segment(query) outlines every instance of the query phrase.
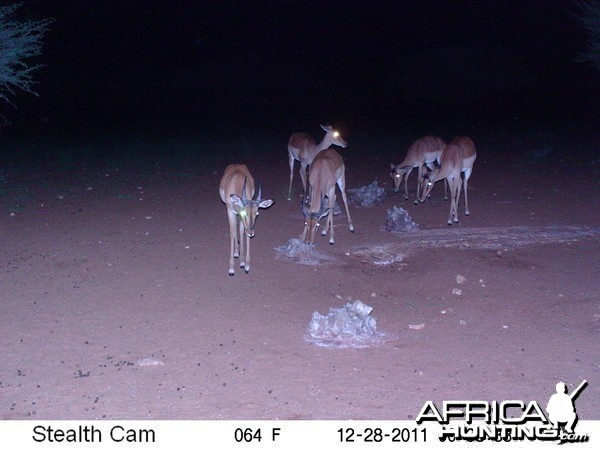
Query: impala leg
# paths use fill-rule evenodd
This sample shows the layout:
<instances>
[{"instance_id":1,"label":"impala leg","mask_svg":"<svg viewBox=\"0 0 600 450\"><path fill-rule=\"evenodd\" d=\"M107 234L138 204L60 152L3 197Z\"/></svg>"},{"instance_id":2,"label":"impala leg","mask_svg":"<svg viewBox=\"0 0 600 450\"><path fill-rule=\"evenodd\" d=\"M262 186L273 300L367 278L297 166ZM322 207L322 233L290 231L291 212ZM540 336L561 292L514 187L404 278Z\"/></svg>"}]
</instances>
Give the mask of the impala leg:
<instances>
[{"instance_id":1,"label":"impala leg","mask_svg":"<svg viewBox=\"0 0 600 450\"><path fill-rule=\"evenodd\" d=\"M450 202L450 210L449 217L447 223L448 225L452 225L453 220L454 218L456 194L456 190L458 183L456 178L452 178L454 179L448 179L448 183L450 190L451 201Z\"/></svg>"},{"instance_id":2,"label":"impala leg","mask_svg":"<svg viewBox=\"0 0 600 450\"><path fill-rule=\"evenodd\" d=\"M346 212L348 221L349 228L352 233L354 232L354 229L351 217L348 206L346 193L345 192L345 175L341 175L343 176L338 181L338 186L340 190L345 207Z\"/></svg>"},{"instance_id":3,"label":"impala leg","mask_svg":"<svg viewBox=\"0 0 600 450\"><path fill-rule=\"evenodd\" d=\"M240 219L239 224L239 235L240 257L240 267L243 268L245 267L246 257L244 245L246 240L244 225L242 221Z\"/></svg>"},{"instance_id":4,"label":"impala leg","mask_svg":"<svg viewBox=\"0 0 600 450\"><path fill-rule=\"evenodd\" d=\"M324 237L327 233L327 230L330 230L329 244L334 245L334 235L333 216L334 208L336 200L336 196L334 192L329 201L329 205L330 211L327 216L326 225L325 229L321 232Z\"/></svg>"},{"instance_id":5,"label":"impala leg","mask_svg":"<svg viewBox=\"0 0 600 450\"><path fill-rule=\"evenodd\" d=\"M468 180L471 174L471 169L469 169L465 171L464 185L465 208L465 215L470 215L468 204L467 191L468 184Z\"/></svg>"},{"instance_id":6,"label":"impala leg","mask_svg":"<svg viewBox=\"0 0 600 450\"><path fill-rule=\"evenodd\" d=\"M459 174L457 178L457 183L455 199L454 214L454 222L457 223L459 222L458 217L458 211L459 207L461 190L462 184L462 179Z\"/></svg>"},{"instance_id":7,"label":"impala leg","mask_svg":"<svg viewBox=\"0 0 600 450\"><path fill-rule=\"evenodd\" d=\"M235 213L231 213L228 211L229 232L230 236L230 247L229 270L229 275L232 276L234 275L234 261L235 253L237 249L236 222L236 217Z\"/></svg>"},{"instance_id":8,"label":"impala leg","mask_svg":"<svg viewBox=\"0 0 600 450\"><path fill-rule=\"evenodd\" d=\"M306 171L307 165L308 164L304 164L301 160L300 165L300 176L302 181L303 187L303 193L306 193L307 173Z\"/></svg>"},{"instance_id":9,"label":"impala leg","mask_svg":"<svg viewBox=\"0 0 600 450\"><path fill-rule=\"evenodd\" d=\"M447 223L447 225L451 226L452 224L453 209L454 203L454 198L453 191L454 193L453 186L453 182L450 182L449 180L448 184L450 185L450 192L451 196L450 209L449 217Z\"/></svg>"},{"instance_id":10,"label":"impala leg","mask_svg":"<svg viewBox=\"0 0 600 450\"><path fill-rule=\"evenodd\" d=\"M290 177L290 181L288 195L288 200L291 200L292 187L293 177L293 171L295 162L295 158L291 152L288 152L289 154Z\"/></svg>"},{"instance_id":11,"label":"impala leg","mask_svg":"<svg viewBox=\"0 0 600 450\"><path fill-rule=\"evenodd\" d=\"M241 238L246 240L246 250L245 265L244 269L246 273L248 273L250 269L250 244L251 238L245 235Z\"/></svg>"},{"instance_id":12,"label":"impala leg","mask_svg":"<svg viewBox=\"0 0 600 450\"><path fill-rule=\"evenodd\" d=\"M408 196L408 190L407 185L409 176L413 169L412 167L411 167L408 172L407 171L404 175L404 183L405 191L404 198L406 199L410 198Z\"/></svg>"},{"instance_id":13,"label":"impala leg","mask_svg":"<svg viewBox=\"0 0 600 450\"><path fill-rule=\"evenodd\" d=\"M237 214L236 216L233 212L233 216L230 220L230 235L232 236L233 248L233 253L232 253L234 258L238 258L239 256L239 239L237 231L237 227L238 221Z\"/></svg>"},{"instance_id":14,"label":"impala leg","mask_svg":"<svg viewBox=\"0 0 600 450\"><path fill-rule=\"evenodd\" d=\"M444 181L444 186L445 190L444 199L446 202L448 199L448 181L446 178Z\"/></svg>"},{"instance_id":15,"label":"impala leg","mask_svg":"<svg viewBox=\"0 0 600 450\"><path fill-rule=\"evenodd\" d=\"M323 229L321 230L321 234L322 236L326 236L327 232L332 224L332 219L331 221L334 206L336 201L335 191L335 189L333 193L329 192L327 196L327 202L328 202L326 207L331 208L332 208L331 214L327 214L327 217L325 221Z\"/></svg>"},{"instance_id":16,"label":"impala leg","mask_svg":"<svg viewBox=\"0 0 600 450\"><path fill-rule=\"evenodd\" d=\"M321 236L326 236L328 229L329 231L330 218L330 214L327 214L327 218L325 220L323 228L321 230Z\"/></svg>"},{"instance_id":17,"label":"impala leg","mask_svg":"<svg viewBox=\"0 0 600 450\"><path fill-rule=\"evenodd\" d=\"M417 205L419 204L418 197L419 199L421 180L423 178L424 166L422 165L418 168L418 172L417 185L416 194L417 198L415 199L414 204Z\"/></svg>"},{"instance_id":18,"label":"impala leg","mask_svg":"<svg viewBox=\"0 0 600 450\"><path fill-rule=\"evenodd\" d=\"M333 207L332 205L332 210L329 212L328 217L328 225L330 228L330 233L329 244L333 245L334 243L334 235L333 216Z\"/></svg>"}]
</instances>

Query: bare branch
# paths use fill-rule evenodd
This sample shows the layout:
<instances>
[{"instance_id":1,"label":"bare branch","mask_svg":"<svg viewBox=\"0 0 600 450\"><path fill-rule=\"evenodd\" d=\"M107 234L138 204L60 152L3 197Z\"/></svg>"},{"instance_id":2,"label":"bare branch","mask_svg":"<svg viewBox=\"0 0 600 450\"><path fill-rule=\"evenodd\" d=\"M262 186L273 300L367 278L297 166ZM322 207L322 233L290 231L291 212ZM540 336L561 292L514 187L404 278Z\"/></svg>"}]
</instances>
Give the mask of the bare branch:
<instances>
[{"instance_id":1,"label":"bare branch","mask_svg":"<svg viewBox=\"0 0 600 450\"><path fill-rule=\"evenodd\" d=\"M574 16L584 28L588 36L588 45L587 49L578 59L579 61L592 62L600 74L600 0L581 0L576 2L580 12Z\"/></svg>"},{"instance_id":2,"label":"bare branch","mask_svg":"<svg viewBox=\"0 0 600 450\"><path fill-rule=\"evenodd\" d=\"M33 78L33 73L43 65L37 64L30 64L30 59L41 55L43 38L53 20L49 19L20 22L13 17L15 13L23 4L16 3L11 5L0 7L0 98L14 107L16 107L11 100L19 90L37 95L33 88L36 83Z\"/></svg>"}]
</instances>

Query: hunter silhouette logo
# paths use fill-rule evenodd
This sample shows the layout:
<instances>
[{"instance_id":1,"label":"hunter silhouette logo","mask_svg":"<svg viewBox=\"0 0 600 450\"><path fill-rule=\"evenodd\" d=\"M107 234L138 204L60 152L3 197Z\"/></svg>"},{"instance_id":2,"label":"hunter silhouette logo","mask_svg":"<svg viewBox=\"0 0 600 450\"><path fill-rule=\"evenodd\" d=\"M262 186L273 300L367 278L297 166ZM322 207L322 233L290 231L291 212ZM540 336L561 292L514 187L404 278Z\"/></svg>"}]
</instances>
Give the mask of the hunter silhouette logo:
<instances>
[{"instance_id":1,"label":"hunter silhouette logo","mask_svg":"<svg viewBox=\"0 0 600 450\"><path fill-rule=\"evenodd\" d=\"M574 427L577 421L577 416L574 403L575 399L588 384L587 380L585 380L570 394L568 394L566 385L562 382L556 383L556 393L552 395L546 408L550 422L558 429L562 424L565 432L572 435L574 432Z\"/></svg>"},{"instance_id":2,"label":"hunter silhouette logo","mask_svg":"<svg viewBox=\"0 0 600 450\"><path fill-rule=\"evenodd\" d=\"M556 383L556 393L551 396L546 407L546 414L537 401L507 400L500 402L496 401L474 400L444 401L440 409L433 401L426 401L416 419L418 426L424 422L435 422L443 426L438 437L441 442L464 440L471 442L488 440L497 441L521 441L526 440L559 441L559 443L576 442L589 442L589 434L575 434L574 429L578 419L574 403L578 396L589 383L585 379L569 395L565 382Z\"/></svg>"}]
</instances>

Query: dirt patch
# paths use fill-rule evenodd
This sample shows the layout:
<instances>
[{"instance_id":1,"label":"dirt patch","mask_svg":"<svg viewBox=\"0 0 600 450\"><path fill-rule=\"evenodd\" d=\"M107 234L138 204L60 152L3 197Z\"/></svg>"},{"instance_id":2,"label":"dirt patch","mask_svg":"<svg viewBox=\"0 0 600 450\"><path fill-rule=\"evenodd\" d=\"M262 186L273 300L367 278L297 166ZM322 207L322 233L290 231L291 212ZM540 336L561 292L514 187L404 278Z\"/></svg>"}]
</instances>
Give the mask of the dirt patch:
<instances>
[{"instance_id":1,"label":"dirt patch","mask_svg":"<svg viewBox=\"0 0 600 450\"><path fill-rule=\"evenodd\" d=\"M403 261L407 256L417 254L432 247L439 248L452 248L466 250L497 250L496 255L501 258L503 250L512 250L526 246L544 244L573 242L587 238L597 238L600 234L600 228L592 227L557 226L539 227L532 227L517 226L500 228L450 228L438 230L414 231L401 236L400 242L356 247L350 252L350 257L379 266L391 265Z\"/></svg>"},{"instance_id":2,"label":"dirt patch","mask_svg":"<svg viewBox=\"0 0 600 450\"><path fill-rule=\"evenodd\" d=\"M0 230L0 343L3 353L0 375L0 418L75 419L412 419L427 400L469 399L547 401L560 380L571 389L585 379L591 384L576 400L580 419L600 419L598 351L600 316L598 269L600 211L580 192L582 184L597 192L597 177L580 162L538 165L525 176L503 146L493 149L484 140L469 185L470 217L460 216L460 224L447 227L449 203L442 200L443 189L437 186L428 202L416 205L391 191L386 160L346 148L347 186L355 189L378 178L388 194L379 206L351 209L356 232L350 233L344 217L335 217L336 241L332 246L320 235L308 253L292 254L289 242L302 234L303 220L298 208L302 190L298 176L294 186L295 201L286 201L289 178L284 143L274 141L263 147L282 151L259 158L223 157L221 162L161 160L147 162L89 161L86 167L45 171L14 167L1 173ZM262 185L263 196L276 200L274 206L260 214L252 244L252 271L228 276L229 243L226 212L216 190L224 167L231 162L245 162ZM313 312L323 313L359 298L373 308L378 331L394 338L366 348L321 348L304 340ZM386 212L395 205L407 209L420 231L393 234L384 230ZM230 148L226 142L213 142L209 149ZM566 182L577 172L577 183Z\"/></svg>"}]
</instances>

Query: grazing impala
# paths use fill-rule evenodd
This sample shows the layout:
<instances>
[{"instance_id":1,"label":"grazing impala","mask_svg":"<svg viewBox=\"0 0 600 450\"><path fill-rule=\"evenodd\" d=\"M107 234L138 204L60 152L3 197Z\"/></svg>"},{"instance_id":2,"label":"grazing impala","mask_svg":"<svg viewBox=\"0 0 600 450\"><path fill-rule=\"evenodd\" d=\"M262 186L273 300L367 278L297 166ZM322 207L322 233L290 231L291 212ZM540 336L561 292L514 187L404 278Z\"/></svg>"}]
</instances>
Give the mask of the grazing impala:
<instances>
[{"instance_id":1,"label":"grazing impala","mask_svg":"<svg viewBox=\"0 0 600 450\"><path fill-rule=\"evenodd\" d=\"M417 192L417 200L413 203L418 204L419 190L422 178L425 172L425 165L431 170L434 170L433 162L440 163L442 152L446 144L443 140L437 137L430 136L426 136L417 140L410 146L404 159L399 165L390 164L391 169L390 174L394 184L394 192L398 192L403 178L405 191L404 197L408 200L407 180L414 167L418 169ZM445 183L445 201L447 198L447 187Z\"/></svg>"},{"instance_id":2,"label":"grazing impala","mask_svg":"<svg viewBox=\"0 0 600 450\"><path fill-rule=\"evenodd\" d=\"M308 188L301 206L305 217L305 226L301 239L310 244L314 242L315 235L318 228L320 219L328 215L326 225L321 234L325 236L330 228L330 236L329 243L334 245L333 211L336 199L335 186L339 187L345 207L350 231L354 233L354 229L348 207L345 189L345 166L339 153L332 149L328 149L320 152L314 159L311 165L308 181Z\"/></svg>"},{"instance_id":3,"label":"grazing impala","mask_svg":"<svg viewBox=\"0 0 600 450\"><path fill-rule=\"evenodd\" d=\"M452 226L452 222L458 223L458 211L461 183L462 185L461 173L464 173L465 215L469 215L467 191L468 185L468 179L470 178L476 157L476 151L473 141L467 137L457 137L450 142L445 148L442 154L441 163L439 167L424 175L421 181L422 185L420 190L419 201L422 202L426 199L436 181L446 179L449 185L451 198L450 213L447 224Z\"/></svg>"},{"instance_id":4,"label":"grazing impala","mask_svg":"<svg viewBox=\"0 0 600 450\"><path fill-rule=\"evenodd\" d=\"M306 192L306 169L313 161L316 155L321 151L328 148L333 144L344 148L348 145L342 138L339 132L335 130L329 125L321 125L321 128L327 133L318 145L310 135L302 132L293 133L289 139L288 146L290 173L290 182L288 196L288 200L291 200L291 196L294 164L296 160L300 161L300 176L302 181L304 192Z\"/></svg>"},{"instance_id":5,"label":"grazing impala","mask_svg":"<svg viewBox=\"0 0 600 450\"><path fill-rule=\"evenodd\" d=\"M230 276L234 276L234 257L240 257L240 266L247 274L250 269L250 239L254 236L255 222L259 208L267 208L272 205L273 201L269 199L265 200L261 199L261 189L259 184L257 196L254 200L255 186L254 179L245 164L234 164L227 167L221 180L219 190L221 199L226 205L229 224L229 230L231 246L230 250L229 271ZM243 252L246 243L246 253Z\"/></svg>"}]
</instances>

